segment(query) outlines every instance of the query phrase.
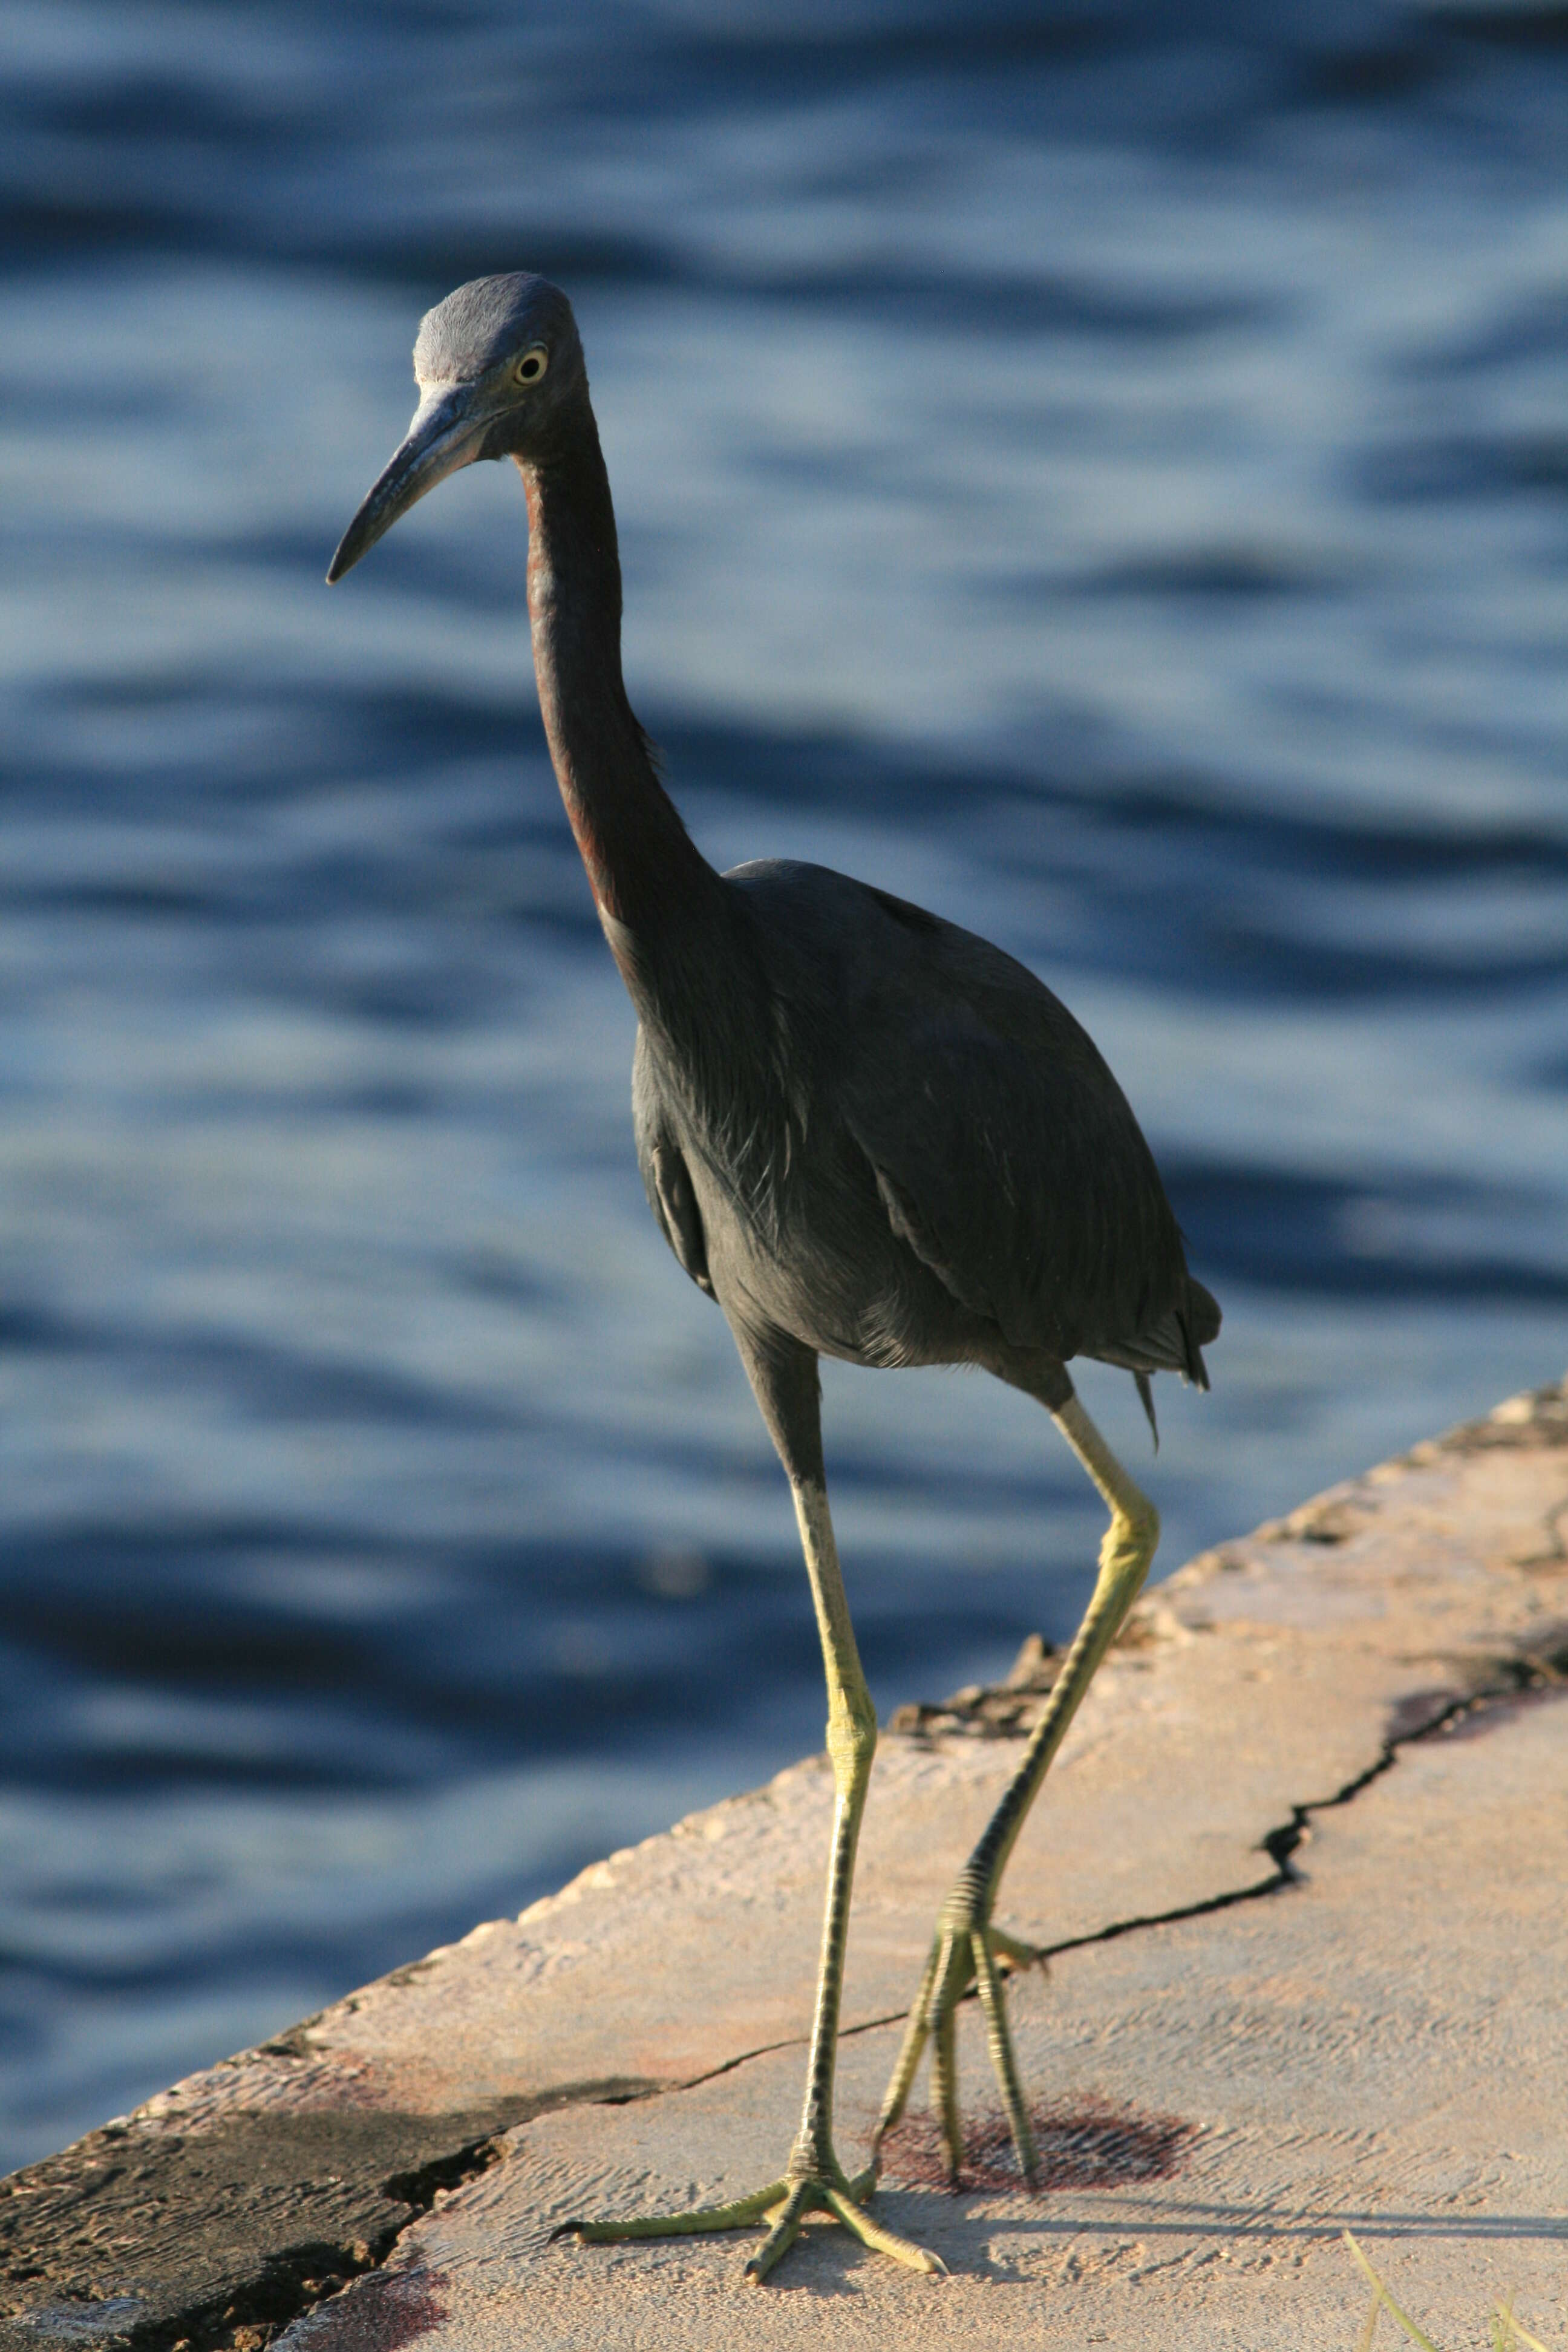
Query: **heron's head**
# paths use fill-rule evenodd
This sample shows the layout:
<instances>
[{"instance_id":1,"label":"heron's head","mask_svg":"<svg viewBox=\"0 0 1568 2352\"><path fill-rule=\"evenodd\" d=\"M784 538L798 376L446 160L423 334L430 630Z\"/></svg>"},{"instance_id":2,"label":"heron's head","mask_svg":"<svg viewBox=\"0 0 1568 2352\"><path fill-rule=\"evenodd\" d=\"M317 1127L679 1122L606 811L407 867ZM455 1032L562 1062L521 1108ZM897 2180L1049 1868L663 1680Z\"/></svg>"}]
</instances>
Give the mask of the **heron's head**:
<instances>
[{"instance_id":1,"label":"heron's head","mask_svg":"<svg viewBox=\"0 0 1568 2352\"><path fill-rule=\"evenodd\" d=\"M585 387L584 362L574 320L565 295L541 276L518 273L476 279L458 289L423 318L414 352L414 372L421 397L406 436L359 508L333 557L326 579L339 580L407 509L445 477L477 459L545 455L560 418Z\"/></svg>"}]
</instances>

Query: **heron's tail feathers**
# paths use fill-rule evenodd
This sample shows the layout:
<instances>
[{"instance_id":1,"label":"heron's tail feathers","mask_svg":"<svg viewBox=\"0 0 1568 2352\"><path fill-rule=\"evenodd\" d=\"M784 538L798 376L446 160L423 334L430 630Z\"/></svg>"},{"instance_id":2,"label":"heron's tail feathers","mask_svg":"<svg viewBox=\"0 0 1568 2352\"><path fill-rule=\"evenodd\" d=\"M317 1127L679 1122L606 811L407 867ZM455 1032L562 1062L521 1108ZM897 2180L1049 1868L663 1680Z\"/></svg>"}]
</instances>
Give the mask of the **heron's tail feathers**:
<instances>
[{"instance_id":1,"label":"heron's tail feathers","mask_svg":"<svg viewBox=\"0 0 1568 2352\"><path fill-rule=\"evenodd\" d=\"M1190 1276L1184 1276L1185 1291L1183 1302L1152 1319L1131 1338L1086 1349L1083 1352L1132 1372L1152 1428L1155 1428L1150 1379L1154 1372L1176 1370L1190 1384L1205 1391L1210 1385L1202 1349L1218 1335L1222 1312L1208 1289Z\"/></svg>"},{"instance_id":2,"label":"heron's tail feathers","mask_svg":"<svg viewBox=\"0 0 1568 2352\"><path fill-rule=\"evenodd\" d=\"M1205 1391L1210 1385L1201 1349L1217 1337L1223 1319L1218 1303L1205 1286L1187 1276L1185 1310L1179 1316L1184 1351L1184 1375L1191 1384Z\"/></svg>"}]
</instances>

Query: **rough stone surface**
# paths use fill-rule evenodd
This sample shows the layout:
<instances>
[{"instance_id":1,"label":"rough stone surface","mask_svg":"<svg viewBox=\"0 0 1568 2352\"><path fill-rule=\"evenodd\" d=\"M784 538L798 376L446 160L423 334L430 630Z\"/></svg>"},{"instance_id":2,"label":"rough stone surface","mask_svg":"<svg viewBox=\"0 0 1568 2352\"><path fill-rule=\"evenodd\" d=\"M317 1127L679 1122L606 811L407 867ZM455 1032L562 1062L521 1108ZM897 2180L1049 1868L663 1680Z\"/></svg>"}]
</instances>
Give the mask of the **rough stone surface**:
<instances>
[{"instance_id":1,"label":"rough stone surface","mask_svg":"<svg viewBox=\"0 0 1568 2352\"><path fill-rule=\"evenodd\" d=\"M1152 1595L1092 1688L1014 1860L1005 1916L1058 1956L1012 1994L1022 2059L1052 2158L1041 2192L1022 2194L995 2143L991 2085L975 2021L963 2029L973 2187L955 2198L936 2188L921 2121L906 2126L881 2203L954 2271L940 2286L893 2270L824 2228L742 2311L747 2343L1073 2344L1353 2345L1368 2297L1337 2235L1348 2223L1440 2343L1480 2341L1489 2304L1508 2291L1543 2341L1568 2341L1568 2033L1562 1974L1568 1780L1568 1395L1528 1396L1192 1563ZM741 2191L775 2172L792 2135L815 1958L831 1783L818 1759L590 1870L559 1895L373 1986L277 2042L197 2076L0 2189L3 2346L210 2347L343 2352L396 2345L691 2346L735 2334L739 2247L730 2241L603 2250L546 2243L554 2220ZM1036 1645L1006 1690L903 1711L879 1754L851 1938L840 2113L845 2154L864 2141L944 1886L1008 1774L1051 1667Z\"/></svg>"}]
</instances>

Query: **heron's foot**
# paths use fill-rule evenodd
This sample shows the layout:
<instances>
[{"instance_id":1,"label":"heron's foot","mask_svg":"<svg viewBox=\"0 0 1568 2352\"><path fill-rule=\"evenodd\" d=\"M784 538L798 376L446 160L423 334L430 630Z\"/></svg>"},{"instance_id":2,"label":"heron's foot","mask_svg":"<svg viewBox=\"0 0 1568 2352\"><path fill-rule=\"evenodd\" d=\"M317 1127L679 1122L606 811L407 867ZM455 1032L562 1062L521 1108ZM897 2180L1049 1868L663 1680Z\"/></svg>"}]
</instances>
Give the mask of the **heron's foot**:
<instances>
[{"instance_id":1,"label":"heron's foot","mask_svg":"<svg viewBox=\"0 0 1568 2352\"><path fill-rule=\"evenodd\" d=\"M745 2264L744 2278L752 2284L765 2279L796 2240L808 2215L820 2212L839 2222L866 2246L918 2271L944 2276L946 2268L939 2257L880 2224L863 2208L876 2183L874 2168L849 2178L829 2152L826 2161L810 2158L804 2166L794 2158L786 2174L762 2189L732 2202L678 2213L606 2221L570 2221L560 2225L553 2236L575 2235L582 2242L599 2243L705 2233L767 2224L765 2238Z\"/></svg>"},{"instance_id":2,"label":"heron's foot","mask_svg":"<svg viewBox=\"0 0 1568 2352\"><path fill-rule=\"evenodd\" d=\"M874 2135L874 2161L885 2134L901 2118L928 2042L932 2049L931 2104L938 2119L948 2179L958 2181L963 2158L963 2133L958 2104L956 2032L958 2006L973 1988L978 1990L985 2021L988 2044L1020 2169L1026 2180L1033 2184L1038 2162L1034 2136L1022 2093L1003 1990L1003 1975L1047 1961L1045 1951L1012 1936L983 1917L962 1884L945 1905Z\"/></svg>"}]
</instances>

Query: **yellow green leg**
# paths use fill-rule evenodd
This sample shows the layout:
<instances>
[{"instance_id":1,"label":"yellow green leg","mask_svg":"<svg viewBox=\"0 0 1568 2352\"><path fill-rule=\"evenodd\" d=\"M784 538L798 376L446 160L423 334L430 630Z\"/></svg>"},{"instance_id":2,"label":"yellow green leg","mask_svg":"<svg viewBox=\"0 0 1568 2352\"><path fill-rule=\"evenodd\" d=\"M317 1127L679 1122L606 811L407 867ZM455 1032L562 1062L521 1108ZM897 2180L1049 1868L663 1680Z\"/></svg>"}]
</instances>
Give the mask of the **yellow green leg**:
<instances>
[{"instance_id":1,"label":"yellow green leg","mask_svg":"<svg viewBox=\"0 0 1568 2352\"><path fill-rule=\"evenodd\" d=\"M594 2243L737 2229L768 2221L768 2233L745 2267L748 2281L761 2283L793 2244L806 2216L818 2211L841 2223L868 2247L919 2271L941 2274L945 2267L937 2257L876 2222L860 2209L874 2184L874 2169L847 2176L833 2146L833 2091L854 1862L877 1739L876 1715L860 1665L821 1476L797 1475L792 1458L796 1447L779 1444L792 1473L795 1507L823 1649L828 1699L826 1746L835 1780L836 1804L815 2012L801 2125L782 2176L749 2196L721 2205L621 2221L568 2221L557 2231ZM771 1429L792 1400L768 1391L749 1362ZM801 1417L784 1428L786 1435L798 1435ZM815 1412L815 1360L811 1361L811 1406Z\"/></svg>"},{"instance_id":2,"label":"yellow green leg","mask_svg":"<svg viewBox=\"0 0 1568 2352\"><path fill-rule=\"evenodd\" d=\"M875 2146L903 2114L927 2042L933 2043L932 2092L950 2178L957 2177L963 2152L956 2085L955 2011L972 1985L979 1990L990 2050L1022 2173L1032 2181L1037 2168L1035 2143L1021 2090L997 1963L1022 1967L1038 1955L993 1925L992 1915L1003 1874L1025 1821L1081 1698L1147 1575L1159 1537L1158 1514L1121 1467L1075 1396L1052 1408L1056 1423L1111 1510L1091 1601L1019 1766L942 1906L933 1942L877 2126Z\"/></svg>"}]
</instances>

